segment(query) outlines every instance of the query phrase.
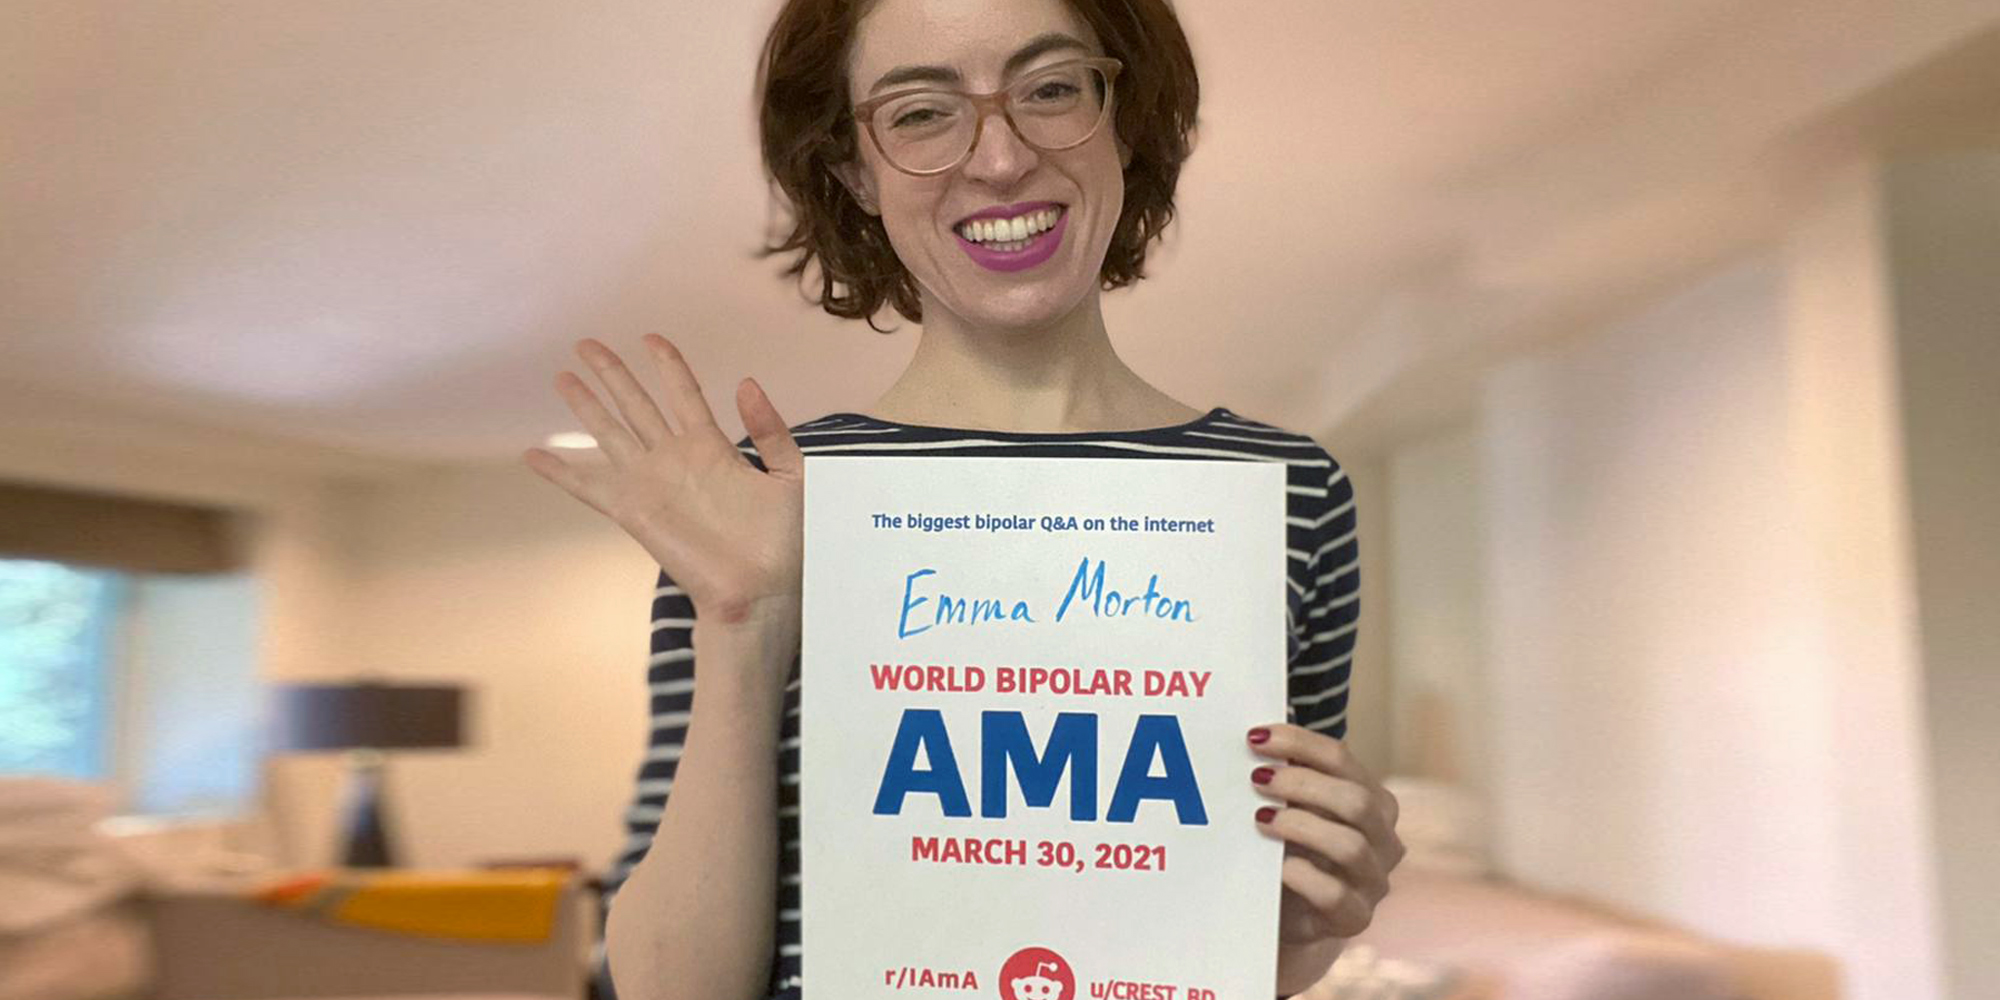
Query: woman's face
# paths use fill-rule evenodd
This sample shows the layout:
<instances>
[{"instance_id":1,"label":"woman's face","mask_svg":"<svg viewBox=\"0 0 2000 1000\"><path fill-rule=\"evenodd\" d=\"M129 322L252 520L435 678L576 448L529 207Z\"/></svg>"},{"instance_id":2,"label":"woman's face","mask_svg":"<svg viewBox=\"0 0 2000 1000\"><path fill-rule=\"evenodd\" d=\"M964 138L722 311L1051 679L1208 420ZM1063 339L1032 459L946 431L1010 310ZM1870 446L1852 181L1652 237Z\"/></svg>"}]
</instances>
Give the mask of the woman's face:
<instances>
[{"instance_id":1,"label":"woman's face","mask_svg":"<svg viewBox=\"0 0 2000 1000\"><path fill-rule=\"evenodd\" d=\"M954 170L924 178L905 174L886 162L865 136L858 136L862 162L841 170L842 179L882 221L896 253L922 290L927 321L941 307L974 327L1029 328L1051 325L1093 293L1123 205L1123 149L1109 120L1082 146L1046 153L1025 143L997 114L987 119L969 159ZM1060 0L880 0L861 20L848 63L850 100L856 104L878 93L919 86L939 86L974 93L993 92L1052 63L1104 54L1092 29ZM1004 244L967 242L960 230L968 218L1011 206L1060 206L1053 250L1037 244L1012 257ZM957 73L958 80L876 85L885 73L918 65ZM1038 40L1043 51L1008 72L1007 61Z\"/></svg>"}]
</instances>

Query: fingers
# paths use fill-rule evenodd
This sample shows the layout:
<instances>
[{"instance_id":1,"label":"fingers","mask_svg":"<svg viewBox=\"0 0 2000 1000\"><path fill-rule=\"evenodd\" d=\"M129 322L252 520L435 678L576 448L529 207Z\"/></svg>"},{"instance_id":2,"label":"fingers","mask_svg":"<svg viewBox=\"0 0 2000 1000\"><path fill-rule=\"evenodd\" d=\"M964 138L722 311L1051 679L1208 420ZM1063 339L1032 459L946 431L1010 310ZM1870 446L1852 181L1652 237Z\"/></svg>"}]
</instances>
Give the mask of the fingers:
<instances>
[{"instance_id":1,"label":"fingers","mask_svg":"<svg viewBox=\"0 0 2000 1000\"><path fill-rule=\"evenodd\" d=\"M1388 875L1367 838L1354 828L1301 808L1277 809L1268 821L1259 819L1258 827L1287 841L1287 864L1296 859L1312 866L1362 895L1371 905L1386 896L1389 890Z\"/></svg>"},{"instance_id":2,"label":"fingers","mask_svg":"<svg viewBox=\"0 0 2000 1000\"><path fill-rule=\"evenodd\" d=\"M623 423L609 413L583 380L571 372L562 371L555 378L555 387L573 413L594 437L599 447L609 457L622 464L639 452L641 447Z\"/></svg>"},{"instance_id":3,"label":"fingers","mask_svg":"<svg viewBox=\"0 0 2000 1000\"><path fill-rule=\"evenodd\" d=\"M535 472L601 513L608 513L592 498L587 484L577 471L553 453L537 448L529 448L522 454L523 461Z\"/></svg>"},{"instance_id":4,"label":"fingers","mask_svg":"<svg viewBox=\"0 0 2000 1000\"><path fill-rule=\"evenodd\" d=\"M739 413L766 469L774 473L803 474L802 455L785 421L754 379L746 378L738 385L737 400Z\"/></svg>"},{"instance_id":5,"label":"fingers","mask_svg":"<svg viewBox=\"0 0 2000 1000\"><path fill-rule=\"evenodd\" d=\"M576 353L596 373L640 443L649 449L673 433L651 396L638 381L616 353L595 339L586 338L577 342Z\"/></svg>"},{"instance_id":6,"label":"fingers","mask_svg":"<svg viewBox=\"0 0 2000 1000\"><path fill-rule=\"evenodd\" d=\"M1302 857L1288 857L1282 864L1282 884L1311 904L1324 923L1328 936L1350 938L1359 934L1371 924L1375 903L1336 877L1318 868Z\"/></svg>"},{"instance_id":7,"label":"fingers","mask_svg":"<svg viewBox=\"0 0 2000 1000\"><path fill-rule=\"evenodd\" d=\"M1342 740L1292 724L1282 723L1258 728L1270 734L1264 741L1251 743L1255 752L1313 766L1328 773L1373 785L1374 779Z\"/></svg>"},{"instance_id":8,"label":"fingers","mask_svg":"<svg viewBox=\"0 0 2000 1000\"><path fill-rule=\"evenodd\" d=\"M1387 853L1395 839L1393 828L1382 814L1372 789L1360 783L1332 776L1306 766L1266 766L1253 771L1252 780L1258 791L1282 800L1295 808L1306 809L1329 820L1348 825L1356 830L1378 849Z\"/></svg>"},{"instance_id":9,"label":"fingers","mask_svg":"<svg viewBox=\"0 0 2000 1000\"><path fill-rule=\"evenodd\" d=\"M642 340L649 350L665 387L668 404L683 433L707 432L719 433L716 423L694 375L677 348L658 334L648 334Z\"/></svg>"},{"instance_id":10,"label":"fingers","mask_svg":"<svg viewBox=\"0 0 2000 1000\"><path fill-rule=\"evenodd\" d=\"M660 376L675 423L670 424L651 396L614 351L592 338L577 341L576 353L593 370L617 406L623 420L613 415L583 380L567 371L556 375L556 389L608 457L620 465L681 434L702 433L722 435L696 377L677 348L665 338L651 333L642 339ZM738 387L738 409L767 470L803 476L803 458L784 420L754 380L747 380ZM551 470L535 469L554 481Z\"/></svg>"},{"instance_id":11,"label":"fingers","mask_svg":"<svg viewBox=\"0 0 2000 1000\"><path fill-rule=\"evenodd\" d=\"M1283 779L1285 789L1306 796L1312 804L1333 818L1357 826L1384 852L1400 858L1400 844L1394 833L1399 808L1392 794L1382 787L1358 761L1343 741L1292 724L1275 724L1257 729L1269 734L1263 741L1250 743L1253 752L1293 764L1293 768L1273 767L1279 775L1304 768L1306 773L1316 772L1336 780L1335 784L1314 781L1295 773Z\"/></svg>"}]
</instances>

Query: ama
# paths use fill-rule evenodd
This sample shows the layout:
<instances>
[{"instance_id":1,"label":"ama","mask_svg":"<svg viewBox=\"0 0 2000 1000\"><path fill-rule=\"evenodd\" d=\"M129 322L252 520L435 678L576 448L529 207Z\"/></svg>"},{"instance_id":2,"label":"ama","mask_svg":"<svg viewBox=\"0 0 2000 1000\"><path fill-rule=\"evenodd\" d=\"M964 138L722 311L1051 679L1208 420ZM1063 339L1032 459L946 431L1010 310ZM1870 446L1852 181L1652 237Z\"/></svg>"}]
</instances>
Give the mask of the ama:
<instances>
[{"instance_id":1,"label":"ama","mask_svg":"<svg viewBox=\"0 0 2000 1000\"><path fill-rule=\"evenodd\" d=\"M1008 806L1007 783L1010 771L1018 780L1025 801L1030 807L1048 808L1065 773L1070 777L1070 818L1075 821L1097 820L1098 716L1093 713L1059 713L1043 753L1037 754L1021 711L984 710L980 730L980 816L1003 819ZM1206 813L1177 718L1171 715L1142 715L1138 718L1104 817L1107 822L1132 823L1141 800L1158 799L1173 803L1181 825L1207 825ZM878 815L900 815L906 797L913 793L936 794L945 817L971 817L973 813L941 711L908 707L903 712L872 812ZM1158 777L1149 776L1156 755L1162 761L1164 774ZM918 749L923 749L929 768L917 769Z\"/></svg>"}]
</instances>

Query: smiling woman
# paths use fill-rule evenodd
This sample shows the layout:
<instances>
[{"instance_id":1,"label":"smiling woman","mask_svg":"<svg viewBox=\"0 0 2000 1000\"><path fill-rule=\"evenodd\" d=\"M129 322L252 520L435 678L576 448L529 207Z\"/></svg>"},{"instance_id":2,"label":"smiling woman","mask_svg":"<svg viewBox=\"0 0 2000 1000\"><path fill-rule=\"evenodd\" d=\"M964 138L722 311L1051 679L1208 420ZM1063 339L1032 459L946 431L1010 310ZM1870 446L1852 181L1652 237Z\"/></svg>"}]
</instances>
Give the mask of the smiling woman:
<instances>
[{"instance_id":1,"label":"smiling woman","mask_svg":"<svg viewBox=\"0 0 2000 1000\"><path fill-rule=\"evenodd\" d=\"M733 444L722 434L686 360L667 338L646 337L673 421L613 351L592 339L577 348L616 405L616 416L579 377L561 372L555 385L610 461L574 466L539 448L525 454L531 468L618 523L659 563L649 671L653 732L627 817L629 844L607 880L606 963L625 999L799 997L805 981L800 828L799 650L805 454L1260 461L1286 466L1287 661L1288 716L1250 730L1248 748L1271 763L1239 778L1272 805L1231 820L1285 843L1276 989L1294 994L1320 979L1346 939L1366 927L1400 856L1391 797L1342 747L1359 603L1354 492L1342 468L1312 439L1229 411L1182 404L1134 372L1112 348L1100 296L1141 279L1148 248L1170 222L1200 93L1190 46L1167 0L787 0L768 34L758 68L763 165L790 208L789 230L762 254L791 257L784 274L817 285L816 303L831 315L873 322L886 306L921 328L911 363L868 412L837 412L790 428L754 380L742 380L734 396L749 437ZM1051 628L1064 616L1130 616L1161 632L1183 626L1199 612L1148 569L1083 563L1067 595L906 592L902 627ZM1148 518L1147 530L1202 530L1199 525ZM814 706L837 720L841 704Z\"/></svg>"},{"instance_id":2,"label":"smiling woman","mask_svg":"<svg viewBox=\"0 0 2000 1000\"><path fill-rule=\"evenodd\" d=\"M1189 146L1200 92L1192 54L1180 25L1164 3L1066 5L1057 0L1014 6L1056 29L1020 37L1014 12L987 3L869 4L824 0L787 4L769 35L761 66L761 138L767 166L796 213L790 234L765 252L797 254L786 272L797 277L816 267L822 307L837 317L871 319L886 303L911 322L924 322L926 293L952 286L942 274L924 275L905 262L952 259L922 252L919 220L883 214L885 193L892 211L937 188L922 177L946 172L974 153L975 138L1006 123L1018 131L1012 136L995 133L989 146L1023 146L1012 154L997 148L973 173L1003 184L1041 150L1077 153L1063 159L1061 193L1088 200L1089 218L1100 232L1070 235L1084 244L1069 255L1076 271L1095 274L1107 291L1141 279L1147 248L1174 217L1174 192ZM1086 129L1052 130L1033 113L971 114L970 102L911 93L912 85L969 88L990 99L1002 93L1030 104L1052 65L1056 78L1040 94L1042 102L1085 79L1093 86L1064 96L1069 105L1107 113L1080 115ZM924 143L916 180L882 177L879 164L892 161L875 124L909 110L948 122ZM1065 230L1076 204L1055 196L1038 203L973 205L946 220L946 230L966 221L1020 218L1036 209L1054 209ZM934 30L968 55L984 55L989 67L974 81L974 67L924 56L942 50L911 35ZM998 270L1025 270L1052 257L1053 250L1024 265Z\"/></svg>"}]
</instances>

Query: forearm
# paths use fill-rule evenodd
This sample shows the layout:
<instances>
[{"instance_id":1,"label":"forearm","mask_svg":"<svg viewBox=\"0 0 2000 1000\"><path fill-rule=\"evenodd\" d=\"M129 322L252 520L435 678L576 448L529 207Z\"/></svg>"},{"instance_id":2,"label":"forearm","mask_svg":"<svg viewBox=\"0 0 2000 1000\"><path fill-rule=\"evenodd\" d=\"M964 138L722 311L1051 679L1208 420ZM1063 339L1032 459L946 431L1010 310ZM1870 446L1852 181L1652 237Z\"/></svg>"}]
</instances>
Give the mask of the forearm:
<instances>
[{"instance_id":1,"label":"forearm","mask_svg":"<svg viewBox=\"0 0 2000 1000\"><path fill-rule=\"evenodd\" d=\"M1292 997L1309 989L1325 975L1344 949L1347 939L1335 937L1308 944L1280 946L1277 993L1280 998Z\"/></svg>"},{"instance_id":2,"label":"forearm","mask_svg":"<svg viewBox=\"0 0 2000 1000\"><path fill-rule=\"evenodd\" d=\"M689 726L669 797L650 849L620 890L606 925L606 950L613 978L625 1000L750 1000L764 996L768 984L775 919L777 851L776 752L783 700L783 676L797 650L797 630L712 627L698 621L694 632L696 688Z\"/></svg>"}]
</instances>

